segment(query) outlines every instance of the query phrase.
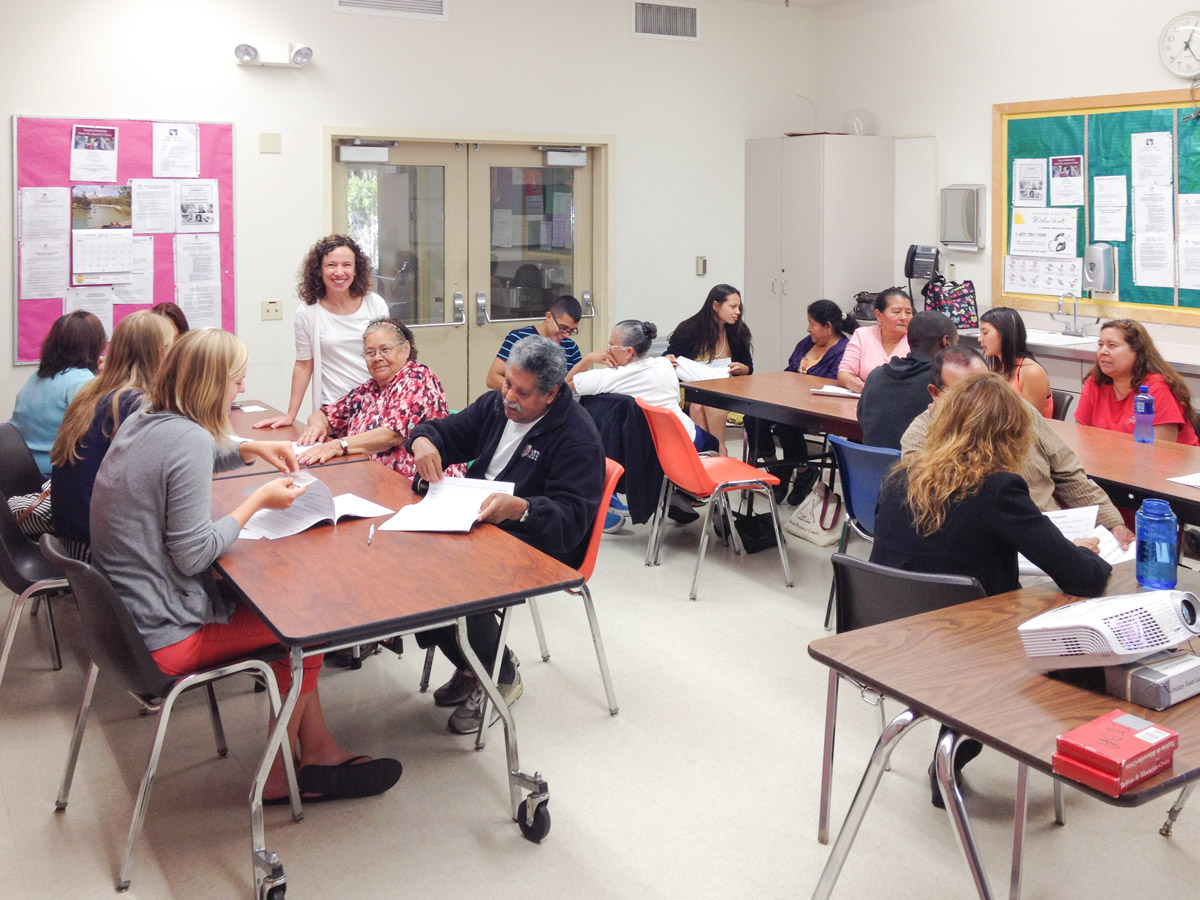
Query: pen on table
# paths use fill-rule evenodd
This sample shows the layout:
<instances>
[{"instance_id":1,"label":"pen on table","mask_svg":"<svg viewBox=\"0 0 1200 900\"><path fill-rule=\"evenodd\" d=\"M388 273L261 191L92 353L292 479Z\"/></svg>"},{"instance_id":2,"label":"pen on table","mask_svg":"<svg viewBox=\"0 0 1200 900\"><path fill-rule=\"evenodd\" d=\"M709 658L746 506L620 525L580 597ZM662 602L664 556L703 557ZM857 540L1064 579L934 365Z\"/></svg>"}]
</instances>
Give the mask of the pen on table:
<instances>
[{"instance_id":1,"label":"pen on table","mask_svg":"<svg viewBox=\"0 0 1200 900\"><path fill-rule=\"evenodd\" d=\"M373 523L370 527L366 543L368 546L371 545L375 531L375 526Z\"/></svg>"}]
</instances>

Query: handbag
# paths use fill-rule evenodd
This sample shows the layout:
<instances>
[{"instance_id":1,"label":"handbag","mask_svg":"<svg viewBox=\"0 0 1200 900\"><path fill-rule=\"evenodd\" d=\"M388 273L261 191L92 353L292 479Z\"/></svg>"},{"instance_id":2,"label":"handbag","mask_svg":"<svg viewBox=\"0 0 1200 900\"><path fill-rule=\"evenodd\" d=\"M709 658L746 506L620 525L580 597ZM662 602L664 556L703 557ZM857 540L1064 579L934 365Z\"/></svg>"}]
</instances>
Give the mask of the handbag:
<instances>
[{"instance_id":1,"label":"handbag","mask_svg":"<svg viewBox=\"0 0 1200 900\"><path fill-rule=\"evenodd\" d=\"M873 321L874 317L874 305L877 294L863 291L855 295L853 299L853 316L856 320L869 321Z\"/></svg>"},{"instance_id":2,"label":"handbag","mask_svg":"<svg viewBox=\"0 0 1200 900\"><path fill-rule=\"evenodd\" d=\"M755 514L734 513L735 526L743 548L748 555L777 546L776 534L771 512Z\"/></svg>"},{"instance_id":3,"label":"handbag","mask_svg":"<svg viewBox=\"0 0 1200 900\"><path fill-rule=\"evenodd\" d=\"M940 312L952 319L959 330L979 328L979 320L976 296L973 282L969 279L962 282L950 282L940 277L929 282L922 290L922 294L925 299L925 309Z\"/></svg>"},{"instance_id":4,"label":"handbag","mask_svg":"<svg viewBox=\"0 0 1200 900\"><path fill-rule=\"evenodd\" d=\"M824 482L817 480L810 492L793 512L783 527L785 531L818 546L831 546L839 541L843 524L843 501L839 494L832 490Z\"/></svg>"},{"instance_id":5,"label":"handbag","mask_svg":"<svg viewBox=\"0 0 1200 900\"><path fill-rule=\"evenodd\" d=\"M50 480L44 483L42 492L15 496L8 499L8 505L21 532L27 536L36 539L42 534L54 534L51 516Z\"/></svg>"}]
</instances>

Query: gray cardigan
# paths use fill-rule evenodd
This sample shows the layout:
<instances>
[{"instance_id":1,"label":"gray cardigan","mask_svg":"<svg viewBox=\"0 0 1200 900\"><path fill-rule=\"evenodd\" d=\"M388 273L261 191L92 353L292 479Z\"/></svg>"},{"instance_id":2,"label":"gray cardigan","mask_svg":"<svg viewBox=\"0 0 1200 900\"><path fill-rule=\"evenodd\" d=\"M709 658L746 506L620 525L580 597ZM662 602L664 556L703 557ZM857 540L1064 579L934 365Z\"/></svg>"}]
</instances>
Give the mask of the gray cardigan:
<instances>
[{"instance_id":1,"label":"gray cardigan","mask_svg":"<svg viewBox=\"0 0 1200 900\"><path fill-rule=\"evenodd\" d=\"M219 449L209 433L190 419L175 414L142 409L122 423L97 473L90 511L93 561L109 579L131 613L151 652L178 643L204 624L229 621L234 605L218 595L208 569L229 547L240 533L238 523L230 516L211 521L212 474L244 464L237 449Z\"/></svg>"}]
</instances>

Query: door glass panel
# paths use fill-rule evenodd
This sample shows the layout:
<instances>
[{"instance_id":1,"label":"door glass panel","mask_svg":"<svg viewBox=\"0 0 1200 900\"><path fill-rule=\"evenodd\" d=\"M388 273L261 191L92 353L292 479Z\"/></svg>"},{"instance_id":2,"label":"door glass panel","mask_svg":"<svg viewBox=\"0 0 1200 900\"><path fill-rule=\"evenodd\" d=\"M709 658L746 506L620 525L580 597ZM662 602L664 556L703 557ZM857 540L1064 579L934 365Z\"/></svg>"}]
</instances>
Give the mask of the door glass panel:
<instances>
[{"instance_id":1,"label":"door glass panel","mask_svg":"<svg viewBox=\"0 0 1200 900\"><path fill-rule=\"evenodd\" d=\"M574 294L575 197L574 192L575 169L568 167L528 167L494 166L490 168L491 270L490 319L541 318L554 300L563 295Z\"/></svg>"},{"instance_id":2,"label":"door glass panel","mask_svg":"<svg viewBox=\"0 0 1200 900\"><path fill-rule=\"evenodd\" d=\"M347 167L347 219L349 233L375 264L375 289L387 303L392 315L409 324L441 323L446 321L445 310L445 171L440 165L352 165Z\"/></svg>"}]
</instances>

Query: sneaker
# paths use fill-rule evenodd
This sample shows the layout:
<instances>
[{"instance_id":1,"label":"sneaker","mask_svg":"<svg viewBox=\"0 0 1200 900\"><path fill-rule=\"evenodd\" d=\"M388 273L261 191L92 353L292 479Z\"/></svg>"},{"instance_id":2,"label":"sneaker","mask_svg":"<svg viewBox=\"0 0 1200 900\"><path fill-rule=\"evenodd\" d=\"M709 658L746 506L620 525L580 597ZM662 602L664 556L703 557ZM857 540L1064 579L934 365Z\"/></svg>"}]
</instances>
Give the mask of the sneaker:
<instances>
[{"instance_id":1,"label":"sneaker","mask_svg":"<svg viewBox=\"0 0 1200 900\"><path fill-rule=\"evenodd\" d=\"M603 531L609 534L619 532L624 521L624 517L610 508L606 515Z\"/></svg>"},{"instance_id":2,"label":"sneaker","mask_svg":"<svg viewBox=\"0 0 1200 900\"><path fill-rule=\"evenodd\" d=\"M610 512L615 512L621 515L627 516L629 512L628 506L622 501L615 492L611 497L609 506Z\"/></svg>"},{"instance_id":3,"label":"sneaker","mask_svg":"<svg viewBox=\"0 0 1200 900\"><path fill-rule=\"evenodd\" d=\"M681 524L687 524L696 521L699 517L699 515L685 498L678 494L674 494L669 503L667 510L667 515L671 520Z\"/></svg>"},{"instance_id":4,"label":"sneaker","mask_svg":"<svg viewBox=\"0 0 1200 900\"><path fill-rule=\"evenodd\" d=\"M434 702L439 707L457 707L464 703L478 687L477 679L471 670L456 670L451 679L433 692Z\"/></svg>"},{"instance_id":5,"label":"sneaker","mask_svg":"<svg viewBox=\"0 0 1200 900\"><path fill-rule=\"evenodd\" d=\"M478 732L481 721L481 709L485 694L481 685L477 685L465 702L452 713L447 723L447 729L453 733L463 735ZM510 684L501 684L497 686L509 707L523 694L523 685L519 673L515 673L514 681ZM496 711L492 710L489 725L493 724L500 717Z\"/></svg>"}]
</instances>

